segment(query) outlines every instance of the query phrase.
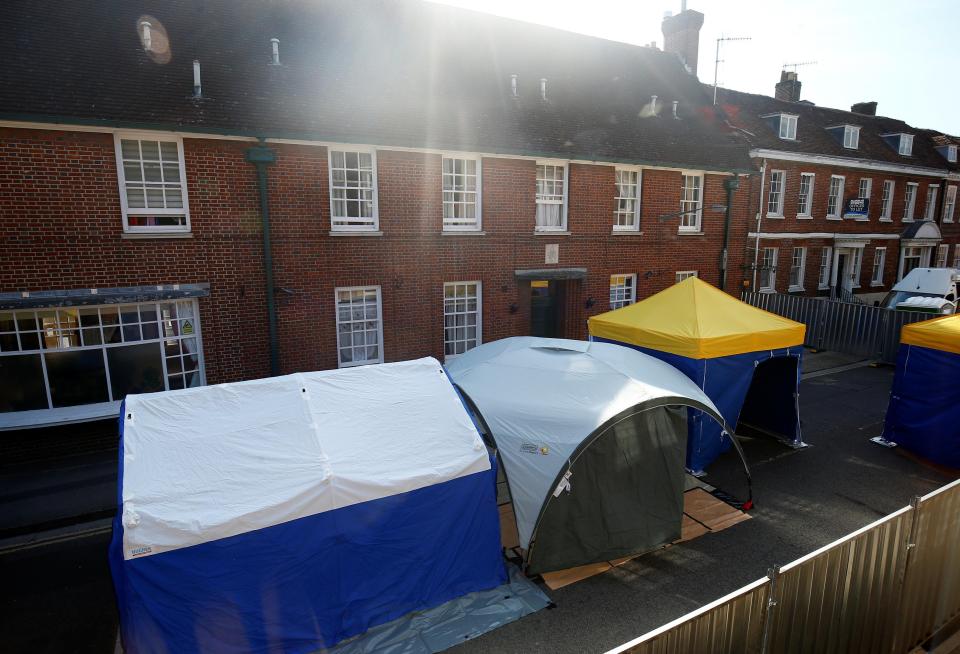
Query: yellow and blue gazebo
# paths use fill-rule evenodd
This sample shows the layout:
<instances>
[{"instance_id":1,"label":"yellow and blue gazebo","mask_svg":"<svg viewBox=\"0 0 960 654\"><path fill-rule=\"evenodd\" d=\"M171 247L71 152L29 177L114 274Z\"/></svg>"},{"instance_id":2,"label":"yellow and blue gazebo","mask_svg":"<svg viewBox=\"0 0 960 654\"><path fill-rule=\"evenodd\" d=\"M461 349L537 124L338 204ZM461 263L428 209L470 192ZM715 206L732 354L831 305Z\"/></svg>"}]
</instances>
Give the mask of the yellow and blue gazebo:
<instances>
[{"instance_id":1,"label":"yellow and blue gazebo","mask_svg":"<svg viewBox=\"0 0 960 654\"><path fill-rule=\"evenodd\" d=\"M894 380L886 417L883 438L900 446L932 462L960 470L960 342L960 314L905 325L902 329Z\"/></svg>"},{"instance_id":2,"label":"yellow and blue gazebo","mask_svg":"<svg viewBox=\"0 0 960 654\"><path fill-rule=\"evenodd\" d=\"M797 400L805 325L748 305L693 276L637 303L590 318L588 322L591 340L610 342L634 348L673 365L698 384L718 408L729 425L744 425L783 438L795 446L803 446ZM690 411L687 467L698 474L732 444L718 426L710 424L698 411Z\"/></svg>"}]
</instances>

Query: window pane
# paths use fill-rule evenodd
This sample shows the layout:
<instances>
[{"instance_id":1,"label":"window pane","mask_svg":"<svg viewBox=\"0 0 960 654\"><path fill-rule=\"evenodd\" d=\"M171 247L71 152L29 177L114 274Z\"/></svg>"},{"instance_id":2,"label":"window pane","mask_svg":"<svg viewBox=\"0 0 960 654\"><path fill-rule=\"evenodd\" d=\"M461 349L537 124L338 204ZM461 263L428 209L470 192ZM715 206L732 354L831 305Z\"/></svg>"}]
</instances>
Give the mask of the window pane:
<instances>
[{"instance_id":1,"label":"window pane","mask_svg":"<svg viewBox=\"0 0 960 654\"><path fill-rule=\"evenodd\" d=\"M15 355L0 357L0 412L22 411L48 408L44 384L42 366L40 354L31 355Z\"/></svg>"},{"instance_id":2,"label":"window pane","mask_svg":"<svg viewBox=\"0 0 960 654\"><path fill-rule=\"evenodd\" d=\"M123 139L121 142L121 148L122 156L125 160L129 158L136 159L140 158L139 142L135 140Z\"/></svg>"},{"instance_id":3,"label":"window pane","mask_svg":"<svg viewBox=\"0 0 960 654\"><path fill-rule=\"evenodd\" d=\"M51 396L54 407L72 406L109 401L102 349L82 350L48 352L45 356Z\"/></svg>"},{"instance_id":4,"label":"window pane","mask_svg":"<svg viewBox=\"0 0 960 654\"><path fill-rule=\"evenodd\" d=\"M120 400L130 393L140 393L160 391L165 389L159 344L153 343L124 347L111 348L106 351L110 367L111 386L115 400Z\"/></svg>"}]
</instances>

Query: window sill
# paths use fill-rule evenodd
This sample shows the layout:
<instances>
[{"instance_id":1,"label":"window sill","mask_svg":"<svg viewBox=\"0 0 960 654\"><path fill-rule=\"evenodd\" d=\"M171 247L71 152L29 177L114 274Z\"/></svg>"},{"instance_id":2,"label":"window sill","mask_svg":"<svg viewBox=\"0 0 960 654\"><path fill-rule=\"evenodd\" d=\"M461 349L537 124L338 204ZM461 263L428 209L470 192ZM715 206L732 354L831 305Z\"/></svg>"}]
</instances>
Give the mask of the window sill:
<instances>
[{"instance_id":1,"label":"window sill","mask_svg":"<svg viewBox=\"0 0 960 654\"><path fill-rule=\"evenodd\" d=\"M771 219L776 219L780 220L784 219L784 215L782 214L767 214L766 218Z\"/></svg>"},{"instance_id":2,"label":"window sill","mask_svg":"<svg viewBox=\"0 0 960 654\"><path fill-rule=\"evenodd\" d=\"M874 288L882 287L886 285L882 282L871 282L870 286Z\"/></svg>"},{"instance_id":3,"label":"window sill","mask_svg":"<svg viewBox=\"0 0 960 654\"><path fill-rule=\"evenodd\" d=\"M892 223L893 222L892 218L886 218L880 217L882 218L879 218L878 222Z\"/></svg>"},{"instance_id":4,"label":"window sill","mask_svg":"<svg viewBox=\"0 0 960 654\"><path fill-rule=\"evenodd\" d=\"M643 231L635 230L613 230L611 233L612 236L641 236L645 233Z\"/></svg>"},{"instance_id":5,"label":"window sill","mask_svg":"<svg viewBox=\"0 0 960 654\"><path fill-rule=\"evenodd\" d=\"M454 230L447 231L442 231L441 234L443 236L485 236L486 232L482 230L464 230L460 231Z\"/></svg>"},{"instance_id":6,"label":"window sill","mask_svg":"<svg viewBox=\"0 0 960 654\"><path fill-rule=\"evenodd\" d=\"M566 230L535 230L534 233L535 236L567 236L571 235L571 232Z\"/></svg>"},{"instance_id":7,"label":"window sill","mask_svg":"<svg viewBox=\"0 0 960 654\"><path fill-rule=\"evenodd\" d=\"M120 235L122 239L132 240L155 239L187 239L195 237L192 232L125 232Z\"/></svg>"},{"instance_id":8,"label":"window sill","mask_svg":"<svg viewBox=\"0 0 960 654\"><path fill-rule=\"evenodd\" d=\"M811 220L814 218L810 215L802 215L798 214L797 217L798 220Z\"/></svg>"},{"instance_id":9,"label":"window sill","mask_svg":"<svg viewBox=\"0 0 960 654\"><path fill-rule=\"evenodd\" d=\"M830 287L827 285L820 285L819 287L818 285L818 290L829 290Z\"/></svg>"},{"instance_id":10,"label":"window sill","mask_svg":"<svg viewBox=\"0 0 960 654\"><path fill-rule=\"evenodd\" d=\"M678 235L683 236L702 236L706 234L702 231L694 231L678 230Z\"/></svg>"},{"instance_id":11,"label":"window sill","mask_svg":"<svg viewBox=\"0 0 960 654\"><path fill-rule=\"evenodd\" d=\"M914 222L914 219L912 218L903 218L902 221L904 223L910 223Z\"/></svg>"},{"instance_id":12,"label":"window sill","mask_svg":"<svg viewBox=\"0 0 960 654\"><path fill-rule=\"evenodd\" d=\"M792 286L788 287L788 292L805 292L805 288L796 286Z\"/></svg>"},{"instance_id":13,"label":"window sill","mask_svg":"<svg viewBox=\"0 0 960 654\"><path fill-rule=\"evenodd\" d=\"M842 218L839 216L828 216L830 215L826 216L826 220L833 221L842 221Z\"/></svg>"},{"instance_id":14,"label":"window sill","mask_svg":"<svg viewBox=\"0 0 960 654\"><path fill-rule=\"evenodd\" d=\"M339 231L331 230L328 236L337 237L352 237L356 236L361 237L379 237L385 234L381 231Z\"/></svg>"},{"instance_id":15,"label":"window sill","mask_svg":"<svg viewBox=\"0 0 960 654\"><path fill-rule=\"evenodd\" d=\"M771 294L776 293L776 292L775 288L760 288L759 291L760 293Z\"/></svg>"},{"instance_id":16,"label":"window sill","mask_svg":"<svg viewBox=\"0 0 960 654\"><path fill-rule=\"evenodd\" d=\"M854 219L856 223L857 222L869 222L869 217L858 217Z\"/></svg>"}]
</instances>

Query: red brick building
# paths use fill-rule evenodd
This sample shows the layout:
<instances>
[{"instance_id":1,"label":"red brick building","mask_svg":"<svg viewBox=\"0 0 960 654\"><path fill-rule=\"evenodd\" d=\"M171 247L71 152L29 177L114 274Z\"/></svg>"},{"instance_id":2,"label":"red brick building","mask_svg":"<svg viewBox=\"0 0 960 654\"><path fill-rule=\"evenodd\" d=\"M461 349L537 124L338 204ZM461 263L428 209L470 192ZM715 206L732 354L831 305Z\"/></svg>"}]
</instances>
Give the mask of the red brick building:
<instances>
[{"instance_id":1,"label":"red brick building","mask_svg":"<svg viewBox=\"0 0 960 654\"><path fill-rule=\"evenodd\" d=\"M109 417L125 393L180 388L297 371L426 356L449 357L482 342L522 333L585 338L587 317L654 292L692 273L719 285L727 192L724 181L741 175L731 208L730 286L736 286L748 224L751 164L743 136L726 125L695 76L687 41L683 63L671 54L424 3L224 2L170 2L160 9L119 1L72 7L53 19L25 7L0 17L5 32L31 33L30 44L0 44L6 63L0 73L0 227L4 253L0 270L0 428ZM270 291L276 335L271 338Z\"/></svg>"},{"instance_id":2,"label":"red brick building","mask_svg":"<svg viewBox=\"0 0 960 654\"><path fill-rule=\"evenodd\" d=\"M858 296L867 301L878 300L913 267L960 267L960 213L956 209L960 169L957 159L958 138L913 127L902 121L876 115L877 102L858 103L849 111L820 107L800 99L801 84L795 73L784 71L773 98L720 89L718 102L733 125L741 129L751 144L750 154L760 173L762 192L756 199L755 214L744 247L746 260L757 262L745 281L761 290L811 295Z\"/></svg>"}]
</instances>

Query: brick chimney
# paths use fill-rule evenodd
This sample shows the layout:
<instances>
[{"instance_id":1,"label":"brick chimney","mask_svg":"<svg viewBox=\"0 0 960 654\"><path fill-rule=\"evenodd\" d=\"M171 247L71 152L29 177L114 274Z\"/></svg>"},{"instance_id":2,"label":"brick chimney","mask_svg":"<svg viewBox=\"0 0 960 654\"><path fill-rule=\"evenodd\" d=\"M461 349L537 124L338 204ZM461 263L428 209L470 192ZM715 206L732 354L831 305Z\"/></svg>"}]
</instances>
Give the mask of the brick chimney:
<instances>
[{"instance_id":1,"label":"brick chimney","mask_svg":"<svg viewBox=\"0 0 960 654\"><path fill-rule=\"evenodd\" d=\"M662 24L662 32L664 36L664 51L676 54L694 76L697 73L699 34L704 21L704 15L697 11L685 9L678 14L664 17Z\"/></svg>"},{"instance_id":2,"label":"brick chimney","mask_svg":"<svg viewBox=\"0 0 960 654\"><path fill-rule=\"evenodd\" d=\"M781 74L781 80L775 85L775 99L796 102L800 102L801 84L795 71L788 71L784 70Z\"/></svg>"},{"instance_id":3,"label":"brick chimney","mask_svg":"<svg viewBox=\"0 0 960 654\"><path fill-rule=\"evenodd\" d=\"M871 101L867 102L862 102L852 105L851 112L866 115L876 116L877 103L876 101Z\"/></svg>"}]
</instances>

